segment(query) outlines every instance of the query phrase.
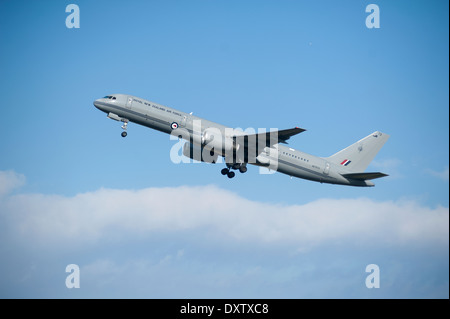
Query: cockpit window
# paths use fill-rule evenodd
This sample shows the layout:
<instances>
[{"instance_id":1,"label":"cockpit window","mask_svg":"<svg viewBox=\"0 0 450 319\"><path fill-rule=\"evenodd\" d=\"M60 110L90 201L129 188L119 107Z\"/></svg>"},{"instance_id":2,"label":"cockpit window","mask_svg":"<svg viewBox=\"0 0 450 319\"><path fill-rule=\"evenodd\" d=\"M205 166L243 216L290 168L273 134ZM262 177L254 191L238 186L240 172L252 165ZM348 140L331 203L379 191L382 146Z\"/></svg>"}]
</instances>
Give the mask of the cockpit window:
<instances>
[{"instance_id":1,"label":"cockpit window","mask_svg":"<svg viewBox=\"0 0 450 319\"><path fill-rule=\"evenodd\" d=\"M114 96L106 96L103 98L108 99L116 100L116 97Z\"/></svg>"}]
</instances>

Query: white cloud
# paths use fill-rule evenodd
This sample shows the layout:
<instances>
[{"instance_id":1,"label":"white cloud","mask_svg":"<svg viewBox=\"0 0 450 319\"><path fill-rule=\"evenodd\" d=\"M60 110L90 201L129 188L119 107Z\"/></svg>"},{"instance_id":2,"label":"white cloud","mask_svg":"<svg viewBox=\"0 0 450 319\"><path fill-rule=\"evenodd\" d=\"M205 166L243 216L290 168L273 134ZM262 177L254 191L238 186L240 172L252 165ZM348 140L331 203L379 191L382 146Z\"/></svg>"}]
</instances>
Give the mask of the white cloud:
<instances>
[{"instance_id":1,"label":"white cloud","mask_svg":"<svg viewBox=\"0 0 450 319\"><path fill-rule=\"evenodd\" d=\"M367 198L347 199L321 199L302 205L290 205L250 201L237 194L215 186L151 188L137 190L101 189L71 197L55 195L33 194L5 195L0 201L0 252L6 261L0 265L0 286L6 287L0 296L37 297L46 292L45 296L120 297L186 298L227 297L351 297L372 296L364 289L365 265L377 262L383 269L383 296L389 297L448 296L448 265L449 211L447 207L425 207L413 201L393 201L377 202ZM81 289L75 292L64 288L65 268L68 263L77 263L81 269ZM429 287L429 281L437 282Z\"/></svg>"},{"instance_id":2,"label":"white cloud","mask_svg":"<svg viewBox=\"0 0 450 319\"><path fill-rule=\"evenodd\" d=\"M448 182L449 180L449 168L447 165L443 171L436 171L429 169L427 171L429 174L440 179Z\"/></svg>"},{"instance_id":3,"label":"white cloud","mask_svg":"<svg viewBox=\"0 0 450 319\"><path fill-rule=\"evenodd\" d=\"M0 171L0 197L1 197L9 193L13 190L22 186L25 184L25 176L20 174L18 174L13 171Z\"/></svg>"},{"instance_id":4,"label":"white cloud","mask_svg":"<svg viewBox=\"0 0 450 319\"><path fill-rule=\"evenodd\" d=\"M245 199L236 194L215 186L193 187L182 186L173 188L149 188L136 191L103 189L70 197L36 194L26 194L11 196L0 206L2 219L6 219L9 228L18 236L31 238L35 242L81 244L85 242L119 240L126 238L148 237L154 234L187 232L209 240L239 244L250 243L260 245L294 244L296 251L307 250L319 244L341 241L364 243L402 245L434 242L447 243L449 234L449 209L444 207L428 208L411 201L402 201L377 202L366 198L354 199L320 199L304 205L288 205L261 203Z\"/></svg>"}]
</instances>

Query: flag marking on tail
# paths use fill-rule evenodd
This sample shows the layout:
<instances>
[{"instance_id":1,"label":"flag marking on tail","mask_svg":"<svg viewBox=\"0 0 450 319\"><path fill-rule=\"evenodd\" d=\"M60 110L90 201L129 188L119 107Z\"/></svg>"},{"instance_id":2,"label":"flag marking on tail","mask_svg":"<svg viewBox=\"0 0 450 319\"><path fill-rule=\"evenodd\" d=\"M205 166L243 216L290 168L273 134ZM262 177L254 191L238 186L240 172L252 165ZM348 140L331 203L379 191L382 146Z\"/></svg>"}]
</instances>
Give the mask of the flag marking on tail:
<instances>
[{"instance_id":1,"label":"flag marking on tail","mask_svg":"<svg viewBox=\"0 0 450 319\"><path fill-rule=\"evenodd\" d=\"M341 165L346 166L350 164L352 162L350 160L346 159L342 162L341 161Z\"/></svg>"}]
</instances>

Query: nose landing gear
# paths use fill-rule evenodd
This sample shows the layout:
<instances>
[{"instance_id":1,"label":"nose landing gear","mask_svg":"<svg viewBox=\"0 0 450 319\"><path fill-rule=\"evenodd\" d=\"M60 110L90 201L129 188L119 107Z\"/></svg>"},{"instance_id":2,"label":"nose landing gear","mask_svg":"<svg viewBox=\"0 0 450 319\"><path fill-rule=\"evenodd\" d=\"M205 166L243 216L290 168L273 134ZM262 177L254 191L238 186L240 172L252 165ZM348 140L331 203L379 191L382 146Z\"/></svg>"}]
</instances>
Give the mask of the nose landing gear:
<instances>
[{"instance_id":1,"label":"nose landing gear","mask_svg":"<svg viewBox=\"0 0 450 319\"><path fill-rule=\"evenodd\" d=\"M116 114L109 112L111 113L108 113L107 117L113 120L123 122L123 125L120 127L124 130L123 131L121 134L122 137L126 137L127 135L127 131L126 133L128 123L129 121L128 119L124 118L121 117Z\"/></svg>"},{"instance_id":2,"label":"nose landing gear","mask_svg":"<svg viewBox=\"0 0 450 319\"><path fill-rule=\"evenodd\" d=\"M127 132L126 129L127 131L128 120L121 120L125 123L120 127L124 130L123 131L121 134L122 137L126 137L127 136Z\"/></svg>"}]
</instances>

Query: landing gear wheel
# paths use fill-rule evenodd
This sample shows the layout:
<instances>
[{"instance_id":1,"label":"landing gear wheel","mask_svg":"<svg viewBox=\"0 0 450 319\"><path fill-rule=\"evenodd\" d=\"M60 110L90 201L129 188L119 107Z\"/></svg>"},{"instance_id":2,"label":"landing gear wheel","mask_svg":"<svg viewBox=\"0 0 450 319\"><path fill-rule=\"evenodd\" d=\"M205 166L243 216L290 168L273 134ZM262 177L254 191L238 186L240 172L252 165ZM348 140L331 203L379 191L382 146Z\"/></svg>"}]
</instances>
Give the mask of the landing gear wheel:
<instances>
[{"instance_id":1,"label":"landing gear wheel","mask_svg":"<svg viewBox=\"0 0 450 319\"><path fill-rule=\"evenodd\" d=\"M230 170L227 174L228 178L230 178L230 179L234 177L235 175L235 173L231 171Z\"/></svg>"},{"instance_id":2,"label":"landing gear wheel","mask_svg":"<svg viewBox=\"0 0 450 319\"><path fill-rule=\"evenodd\" d=\"M221 170L221 174L223 175L227 175L229 171L227 168L225 168Z\"/></svg>"},{"instance_id":3,"label":"landing gear wheel","mask_svg":"<svg viewBox=\"0 0 450 319\"><path fill-rule=\"evenodd\" d=\"M244 173L247 172L247 167L245 166L241 166L239 169L240 173Z\"/></svg>"},{"instance_id":4,"label":"landing gear wheel","mask_svg":"<svg viewBox=\"0 0 450 319\"><path fill-rule=\"evenodd\" d=\"M123 125L120 127L124 130L123 131L121 134L122 137L126 137L127 136L127 132L126 132L128 124L128 120L126 119L122 119Z\"/></svg>"}]
</instances>

